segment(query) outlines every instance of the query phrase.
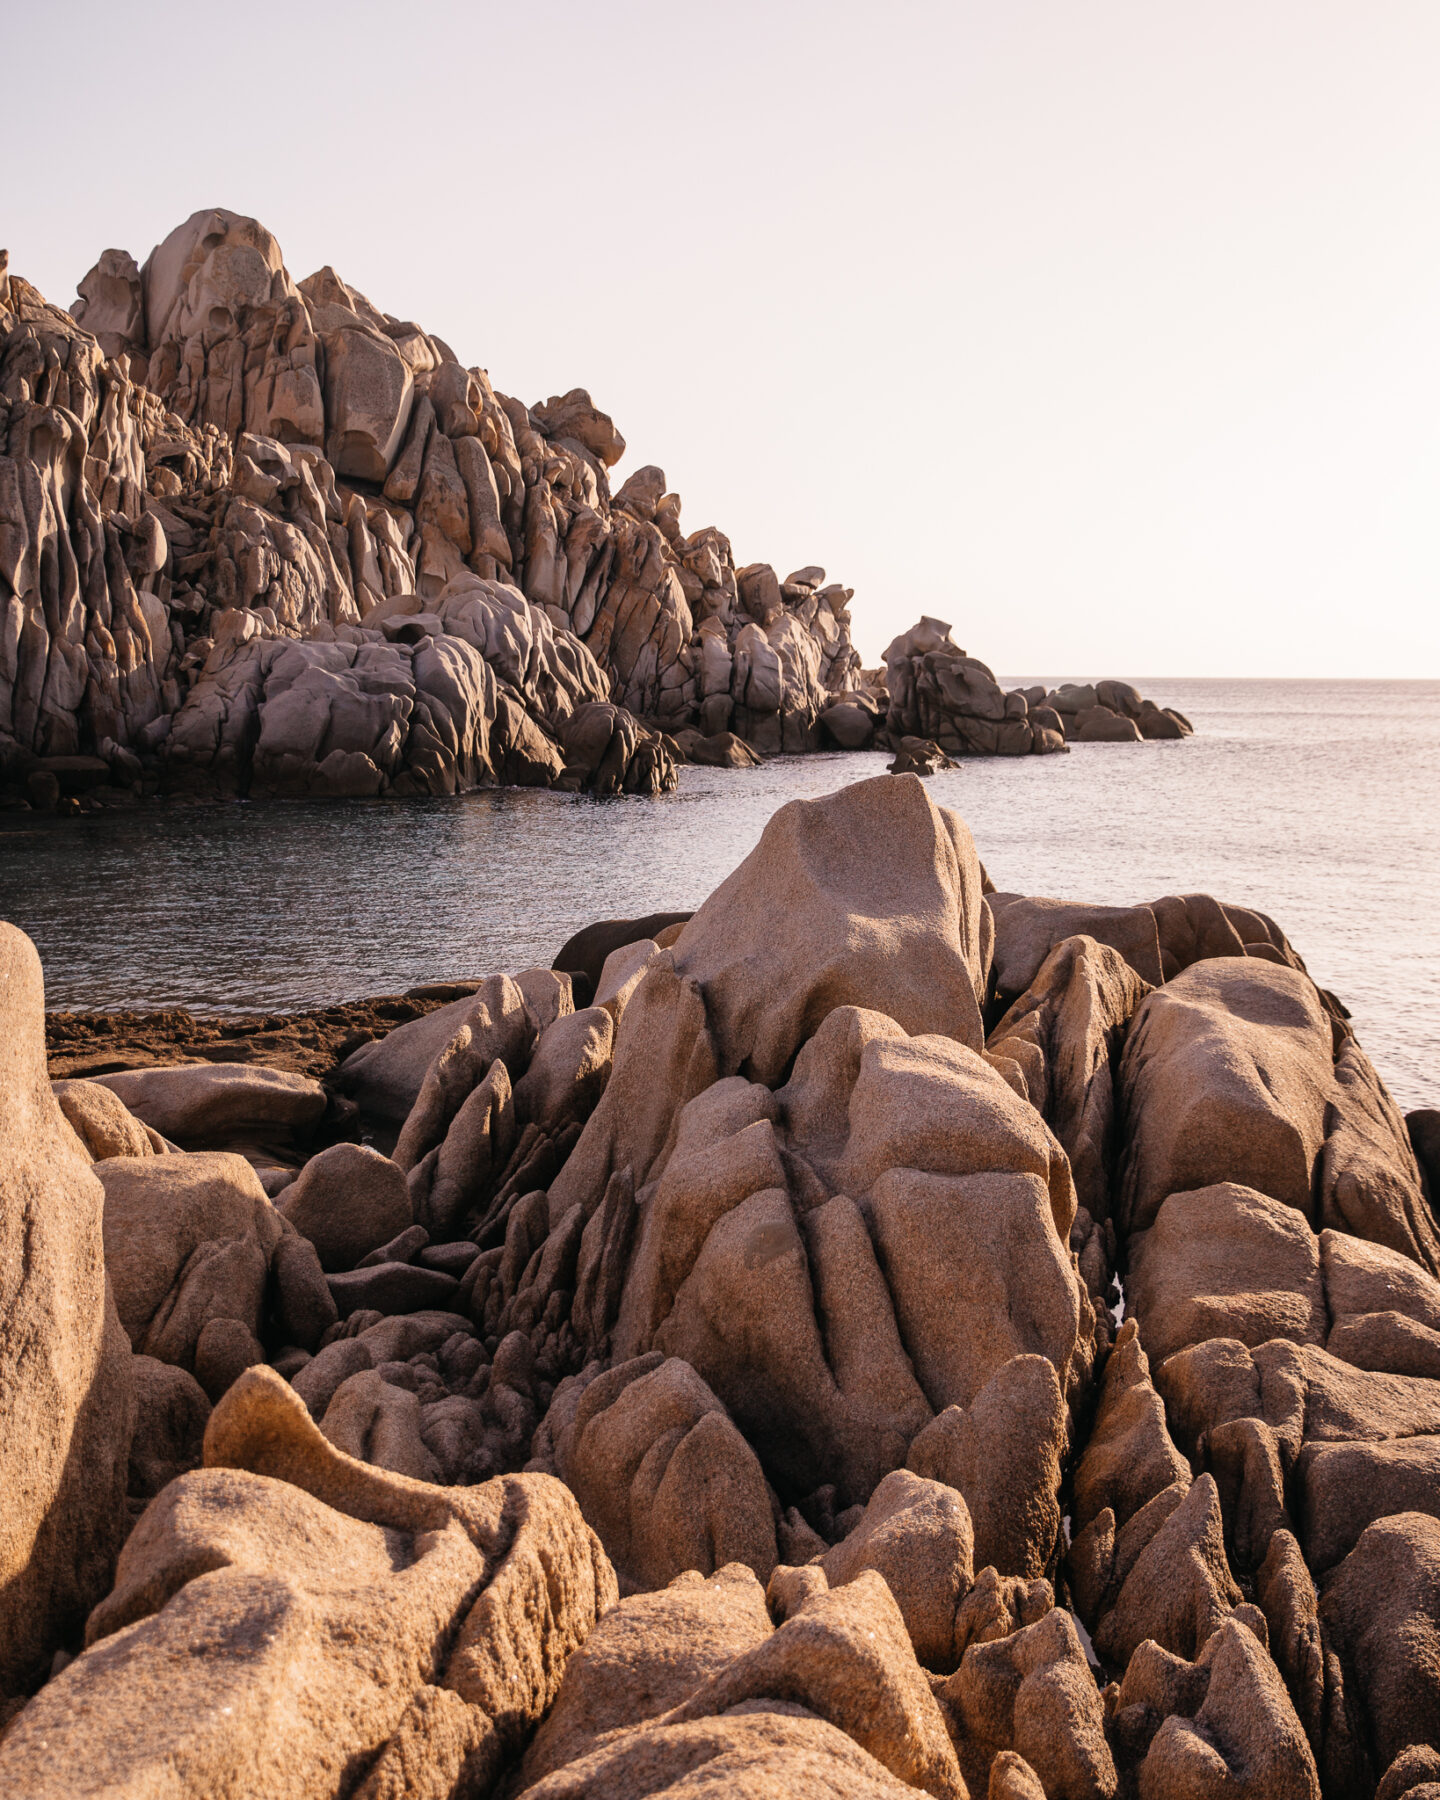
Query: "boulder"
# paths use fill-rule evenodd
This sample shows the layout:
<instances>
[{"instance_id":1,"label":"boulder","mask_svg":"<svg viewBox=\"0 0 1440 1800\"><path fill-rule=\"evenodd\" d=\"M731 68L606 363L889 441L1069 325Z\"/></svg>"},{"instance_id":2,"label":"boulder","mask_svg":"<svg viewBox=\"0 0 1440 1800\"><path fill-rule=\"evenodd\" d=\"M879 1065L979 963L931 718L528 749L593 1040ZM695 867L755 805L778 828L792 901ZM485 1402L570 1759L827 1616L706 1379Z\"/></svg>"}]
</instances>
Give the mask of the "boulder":
<instances>
[{"instance_id":1,"label":"boulder","mask_svg":"<svg viewBox=\"0 0 1440 1800\"><path fill-rule=\"evenodd\" d=\"M327 1277L327 1284L340 1318L344 1319L359 1311L377 1311L388 1314L400 1314L445 1307L457 1294L460 1284L455 1277L440 1270L418 1267L409 1263L390 1261Z\"/></svg>"},{"instance_id":2,"label":"boulder","mask_svg":"<svg viewBox=\"0 0 1440 1800\"><path fill-rule=\"evenodd\" d=\"M396 1126L402 1124L414 1104L429 1065L452 1038L472 1008L479 982L468 982L461 996L362 1044L343 1061L337 1074L337 1087L360 1106L363 1113Z\"/></svg>"},{"instance_id":3,"label":"boulder","mask_svg":"<svg viewBox=\"0 0 1440 1800\"><path fill-rule=\"evenodd\" d=\"M106 1198L51 1090L46 1070L43 985L39 959L29 938L9 924L0 924L0 1498L0 1589L0 1701L26 1693L44 1677L55 1651L75 1639L87 1611L108 1590L127 1525L125 1490L135 1407L131 1358L107 1277L101 1224Z\"/></svg>"},{"instance_id":4,"label":"boulder","mask_svg":"<svg viewBox=\"0 0 1440 1800\"><path fill-rule=\"evenodd\" d=\"M512 1477L465 1489L441 1489L356 1462L327 1444L297 1398L271 1370L254 1370L233 1387L207 1429L204 1468L178 1478L152 1503L128 1543L114 1591L89 1620L86 1649L23 1715L0 1744L0 1786L37 1797L88 1792L240 1793L283 1800L345 1792L350 1771L365 1769L368 1795L413 1794L419 1769L435 1794L491 1786L553 1701L565 1663L616 1596L609 1565L564 1488L543 1476Z\"/></svg>"},{"instance_id":5,"label":"boulder","mask_svg":"<svg viewBox=\"0 0 1440 1800\"><path fill-rule=\"evenodd\" d=\"M1037 1621L999 1640L972 1644L940 1692L956 1714L967 1750L988 1759L1012 1751L1034 1771L1045 1795L1061 1800L1113 1800L1117 1787L1116 1771L1106 1737L1104 1707L1070 1614L1054 1608Z\"/></svg>"},{"instance_id":6,"label":"boulder","mask_svg":"<svg viewBox=\"0 0 1440 1800\"><path fill-rule=\"evenodd\" d=\"M970 1585L973 1569L973 1534L965 1501L954 1489L906 1470L896 1470L884 1478L871 1496L858 1523L842 1541L827 1552L818 1564L830 1589L843 1587L868 1569L880 1574L899 1608L917 1659L928 1668L947 1673L955 1664L955 1617Z\"/></svg>"},{"instance_id":7,"label":"boulder","mask_svg":"<svg viewBox=\"0 0 1440 1800\"><path fill-rule=\"evenodd\" d=\"M367 1113L396 1124L408 1123L434 1065L464 1030L467 1036L432 1082L425 1112L414 1123L409 1147L414 1152L400 1165L408 1170L442 1135L463 1100L497 1057L518 1075L536 1034L536 1020L517 981L500 974L480 982L474 992L360 1047L341 1065L337 1085Z\"/></svg>"},{"instance_id":8,"label":"boulder","mask_svg":"<svg viewBox=\"0 0 1440 1800\"><path fill-rule=\"evenodd\" d=\"M1173 1795L1212 1800L1234 1795L1240 1800L1319 1800L1321 1789L1314 1758L1281 1677L1259 1638L1244 1624L1233 1618L1217 1628L1191 1664L1150 1642L1139 1647L1115 1696L1117 1733L1127 1738L1136 1733L1144 1750L1137 1777L1140 1800L1172 1800Z\"/></svg>"},{"instance_id":9,"label":"boulder","mask_svg":"<svg viewBox=\"0 0 1440 1800\"><path fill-rule=\"evenodd\" d=\"M110 1159L95 1166L104 1188L104 1252L121 1322L135 1350L202 1375L196 1358L203 1332L224 1320L230 1348L223 1354L212 1330L214 1379L236 1370L236 1334L247 1363L263 1360L261 1334L272 1309L286 1342L312 1347L336 1317L313 1249L277 1214L250 1165L241 1157L218 1151L172 1156Z\"/></svg>"},{"instance_id":10,"label":"boulder","mask_svg":"<svg viewBox=\"0 0 1440 1800\"><path fill-rule=\"evenodd\" d=\"M1121 1326L1105 1366L1095 1418L1073 1479L1073 1533L1076 1540L1103 1511L1109 1510L1114 1525L1123 1526L1141 1508L1177 1481L1189 1481L1189 1466L1167 1431L1165 1407L1151 1380L1150 1369L1135 1319L1127 1319Z\"/></svg>"},{"instance_id":11,"label":"boulder","mask_svg":"<svg viewBox=\"0 0 1440 1800\"><path fill-rule=\"evenodd\" d=\"M993 893L986 898L994 923L993 979L997 993L1009 1003L1036 985L1043 965L1058 946L1073 937L1086 937L1113 950L1146 985L1159 986L1164 979L1156 918L1149 907L1093 905L1007 893Z\"/></svg>"},{"instance_id":12,"label":"boulder","mask_svg":"<svg viewBox=\"0 0 1440 1800\"><path fill-rule=\"evenodd\" d=\"M116 1094L132 1114L169 1140L186 1150L220 1150L255 1147L284 1150L303 1140L318 1123L328 1105L325 1091L316 1080L287 1071L234 1063L197 1063L146 1068L95 1077L96 1081Z\"/></svg>"},{"instance_id":13,"label":"boulder","mask_svg":"<svg viewBox=\"0 0 1440 1800\"><path fill-rule=\"evenodd\" d=\"M131 1446L127 1493L132 1502L147 1502L179 1476L199 1466L202 1459L204 1432L212 1410L204 1389L190 1374L178 1367L138 1353L131 1360L136 1399L136 1422Z\"/></svg>"},{"instance_id":14,"label":"boulder","mask_svg":"<svg viewBox=\"0 0 1440 1800\"><path fill-rule=\"evenodd\" d=\"M741 1708L699 1721L662 1719L652 1726L611 1733L600 1747L526 1789L527 1800L628 1800L639 1792L656 1800L677 1800L693 1790L697 1776L724 1792L776 1797L810 1791L846 1796L846 1800L907 1800L916 1788L895 1775L842 1731L798 1705L780 1701L767 1706Z\"/></svg>"},{"instance_id":15,"label":"boulder","mask_svg":"<svg viewBox=\"0 0 1440 1800\"><path fill-rule=\"evenodd\" d=\"M356 1460L424 1482L435 1483L441 1479L441 1466L426 1446L421 1435L421 1406L416 1394L386 1381L375 1369L364 1369L349 1376L337 1387L320 1422L321 1431L334 1446Z\"/></svg>"},{"instance_id":16,"label":"boulder","mask_svg":"<svg viewBox=\"0 0 1440 1800\"><path fill-rule=\"evenodd\" d=\"M777 1560L774 1523L764 1477L755 1455L704 1382L684 1362L651 1354L601 1372L598 1365L560 1386L536 1440L549 1446L542 1456L576 1496L616 1568L623 1591L660 1588L687 1569L707 1575L729 1564L743 1564L766 1581Z\"/></svg>"},{"instance_id":17,"label":"boulder","mask_svg":"<svg viewBox=\"0 0 1440 1800\"><path fill-rule=\"evenodd\" d=\"M1027 987L988 1036L987 1051L1016 1063L1023 1077L1027 1099L1055 1133L1069 1160L1078 1201L1094 1220L1107 1219L1118 1150L1116 1076L1129 1022L1151 988L1119 951L1086 935L1063 938L1048 954ZM1016 951L1016 938L1006 932L1015 909L997 909L997 970L1003 941L1008 955Z\"/></svg>"},{"instance_id":18,"label":"boulder","mask_svg":"<svg viewBox=\"0 0 1440 1800\"><path fill-rule=\"evenodd\" d=\"M553 968L588 978L592 996L598 986L603 967L610 954L628 944L654 939L656 935L670 925L687 923L692 914L686 912L660 912L633 919L602 920L585 927L568 939L555 958Z\"/></svg>"},{"instance_id":19,"label":"boulder","mask_svg":"<svg viewBox=\"0 0 1440 1800\"><path fill-rule=\"evenodd\" d=\"M394 343L379 333L347 329L321 335L325 346L326 457L338 475L383 484L403 442L414 398L413 376Z\"/></svg>"},{"instance_id":20,"label":"boulder","mask_svg":"<svg viewBox=\"0 0 1440 1800\"><path fill-rule=\"evenodd\" d=\"M97 1161L113 1156L140 1156L162 1153L168 1148L160 1134L140 1121L111 1089L97 1082L84 1080L56 1081L51 1085L62 1112L91 1159Z\"/></svg>"},{"instance_id":21,"label":"boulder","mask_svg":"<svg viewBox=\"0 0 1440 1800\"><path fill-rule=\"evenodd\" d=\"M1061 1524L1060 1503L1061 1461L1067 1438L1066 1406L1054 1366L1043 1356L1021 1355L1001 1365L967 1409L949 1405L911 1441L906 1467L962 1494L973 1524L975 1565L995 1568L1001 1576L1041 1577L1053 1567Z\"/></svg>"},{"instance_id":22,"label":"boulder","mask_svg":"<svg viewBox=\"0 0 1440 1800\"><path fill-rule=\"evenodd\" d=\"M677 1705L738 1657L768 1640L773 1630L762 1587L748 1568L732 1562L706 1578L695 1572L679 1575L660 1592L623 1598L599 1623L567 1665L556 1701L526 1753L521 1776L522 1792L553 1771L579 1761L610 1732L654 1719Z\"/></svg>"},{"instance_id":23,"label":"boulder","mask_svg":"<svg viewBox=\"0 0 1440 1800\"><path fill-rule=\"evenodd\" d=\"M364 1256L389 1241L412 1224L412 1208L404 1173L388 1158L366 1145L339 1143L311 1158L284 1191L277 1208L301 1236L313 1243L322 1268L329 1273L353 1268Z\"/></svg>"},{"instance_id":24,"label":"boulder","mask_svg":"<svg viewBox=\"0 0 1440 1800\"><path fill-rule=\"evenodd\" d=\"M1299 971L1249 958L1219 958L1196 963L1147 998L1135 1017L1121 1067L1121 1084L1131 1125L1121 1196L1121 1216L1128 1230L1144 1230L1168 1195L1232 1181L1294 1208L1314 1225L1317 1164L1325 1138L1326 1107L1333 1089L1331 1024L1312 981Z\"/></svg>"},{"instance_id":25,"label":"boulder","mask_svg":"<svg viewBox=\"0 0 1440 1800\"><path fill-rule=\"evenodd\" d=\"M1254 1346L1278 1337L1323 1345L1328 1325L1319 1241L1304 1216L1293 1207L1231 1181L1198 1190L1171 1194L1160 1207L1151 1228L1131 1238L1126 1292L1149 1357L1158 1364L1185 1346L1212 1338L1231 1338Z\"/></svg>"},{"instance_id":26,"label":"boulder","mask_svg":"<svg viewBox=\"0 0 1440 1800\"><path fill-rule=\"evenodd\" d=\"M1403 1511L1370 1524L1324 1586L1319 1611L1326 1650L1343 1668L1346 1694L1362 1703L1373 1749L1373 1768L1382 1772L1411 1744L1437 1745L1440 1734L1440 1521L1429 1514Z\"/></svg>"},{"instance_id":27,"label":"boulder","mask_svg":"<svg viewBox=\"0 0 1440 1800\"><path fill-rule=\"evenodd\" d=\"M514 1086L514 1104L518 1126L533 1124L552 1134L571 1124L585 1123L608 1083L613 1055L614 1021L609 1010L595 1006L569 1013L541 1033L527 1071Z\"/></svg>"},{"instance_id":28,"label":"boulder","mask_svg":"<svg viewBox=\"0 0 1440 1800\"><path fill-rule=\"evenodd\" d=\"M672 952L677 974L702 986L723 1074L740 1073L767 1083L780 1080L799 1046L837 1005L882 1007L907 1033L938 1032L979 1051L984 1040L980 1016L989 956L988 918L981 902L979 865L970 834L958 817L933 807L921 783L881 778L851 785L819 800L790 802L771 817L756 848L714 892L685 927ZM880 859L867 853L874 844L887 845Z\"/></svg>"},{"instance_id":29,"label":"boulder","mask_svg":"<svg viewBox=\"0 0 1440 1800\"><path fill-rule=\"evenodd\" d=\"M875 732L875 719L868 709L850 700L839 699L820 713L819 722L837 749L849 751L866 750L872 745Z\"/></svg>"},{"instance_id":30,"label":"boulder","mask_svg":"<svg viewBox=\"0 0 1440 1800\"><path fill-rule=\"evenodd\" d=\"M1119 1586L1113 1609L1104 1612L1093 1635L1096 1652L1108 1662L1124 1666L1140 1643L1149 1639L1180 1656L1192 1659L1242 1598L1228 1567L1218 1489L1211 1475L1204 1474L1165 1511L1160 1495L1131 1520L1117 1543L1117 1566L1111 1578Z\"/></svg>"},{"instance_id":31,"label":"boulder","mask_svg":"<svg viewBox=\"0 0 1440 1800\"><path fill-rule=\"evenodd\" d=\"M1141 730L1134 720L1099 703L1094 706L1081 710L1075 715L1071 735L1074 741L1082 743L1102 743L1139 742L1142 736Z\"/></svg>"}]
</instances>

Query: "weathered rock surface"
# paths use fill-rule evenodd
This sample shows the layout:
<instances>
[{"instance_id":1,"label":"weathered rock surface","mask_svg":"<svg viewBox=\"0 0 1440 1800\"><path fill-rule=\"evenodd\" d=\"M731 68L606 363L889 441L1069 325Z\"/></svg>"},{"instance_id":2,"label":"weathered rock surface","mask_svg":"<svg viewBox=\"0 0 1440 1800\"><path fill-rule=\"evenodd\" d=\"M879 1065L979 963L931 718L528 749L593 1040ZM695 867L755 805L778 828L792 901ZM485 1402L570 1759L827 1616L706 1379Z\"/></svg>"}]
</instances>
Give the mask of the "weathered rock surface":
<instances>
[{"instance_id":1,"label":"weathered rock surface","mask_svg":"<svg viewBox=\"0 0 1440 1800\"><path fill-rule=\"evenodd\" d=\"M884 654L888 703L885 723L892 740L929 740L941 753L1003 755L1045 754L1066 749L1067 738L1084 743L1137 741L1143 737L1182 737L1192 732L1183 716L1145 701L1125 683L1103 682L1096 688L1002 690L988 667L953 644L948 624L926 616L888 646ZM841 730L856 731L847 720Z\"/></svg>"},{"instance_id":2,"label":"weathered rock surface","mask_svg":"<svg viewBox=\"0 0 1440 1800\"><path fill-rule=\"evenodd\" d=\"M1434 1637L1440 1482L1440 1274L1422 1149L1345 1024L1271 920L1194 895L1114 910L992 894L967 832L912 780L884 777L777 815L747 862L690 918L608 921L560 953L574 968L448 984L337 1068L338 1020L301 1053L283 1025L252 1033L323 1079L324 1120L294 1123L275 1207L243 1157L174 1149L109 1087L71 1086L73 1127L44 1095L70 1166L106 1191L104 1246L133 1358L139 1432L116 1456L115 1498L142 1517L76 1663L64 1660L0 1741L0 1785L54 1792L40 1746L58 1744L92 1791L150 1793L162 1767L176 1792L407 1793L915 1792L1155 1800L1177 1795L1428 1800L1440 1763ZM550 410L603 470L614 428L573 394ZM202 1087L214 1065L131 1071L166 1096L177 1075ZM275 1129L252 1106L185 1129ZM428 432L470 401L430 387ZM395 1150L304 1141L366 1130ZM775 596L753 570L744 589L763 612ZM41 1681L54 1632L19 1686Z\"/></svg>"},{"instance_id":3,"label":"weathered rock surface","mask_svg":"<svg viewBox=\"0 0 1440 1800\"><path fill-rule=\"evenodd\" d=\"M304 1077L270 1069L231 1064L197 1063L168 1068L160 1067L96 1076L96 1082L116 1094L127 1109L146 1125L184 1150L227 1150L253 1147L288 1148L316 1127L326 1108L326 1095L318 1083Z\"/></svg>"},{"instance_id":4,"label":"weathered rock surface","mask_svg":"<svg viewBox=\"0 0 1440 1800\"><path fill-rule=\"evenodd\" d=\"M0 513L12 547L0 569L11 650L0 658L0 775L46 808L83 802L51 787L78 752L100 764L96 784L127 797L156 790L350 797L452 793L492 782L656 794L676 785L676 753L713 766L748 767L762 754L940 743L901 766L925 773L949 752L1050 751L1078 741L1185 736L1190 726L1119 683L1007 694L929 618L890 645L887 676L864 680L850 638L850 591L811 564L781 579L768 563L736 564L728 537L710 525L685 534L662 469L644 464L613 492L610 474L626 441L583 388L530 406L495 391L484 368L462 366L442 339L382 311L327 266L297 283L262 223L220 208L194 213L138 264L125 249L104 250L67 315L14 275L0 282Z\"/></svg>"},{"instance_id":5,"label":"weathered rock surface","mask_svg":"<svg viewBox=\"0 0 1440 1800\"><path fill-rule=\"evenodd\" d=\"M40 1680L54 1651L73 1640L85 1613L107 1592L126 1527L125 1490L135 1408L129 1351L110 1290L101 1233L104 1194L51 1092L44 1060L42 974L31 940L12 926L0 924L0 1500L0 1701L27 1692Z\"/></svg>"},{"instance_id":6,"label":"weathered rock surface","mask_svg":"<svg viewBox=\"0 0 1440 1800\"><path fill-rule=\"evenodd\" d=\"M23 1715L0 1746L0 1783L31 1795L152 1792L296 1796L436 1794L487 1788L551 1702L566 1660L616 1596L610 1566L565 1489L544 1477L514 1477L462 1491L438 1489L356 1463L327 1444L296 1397L272 1374L252 1371L215 1413L206 1432L204 1469L177 1479L151 1504L125 1549L113 1594L90 1616L86 1649Z\"/></svg>"},{"instance_id":7,"label":"weathered rock surface","mask_svg":"<svg viewBox=\"0 0 1440 1800\"><path fill-rule=\"evenodd\" d=\"M272 1206L251 1166L240 1156L213 1152L174 1156L110 1159L95 1165L104 1189L105 1262L122 1325L136 1351L193 1372L215 1399L244 1368L266 1359L261 1337L268 1313L276 1315L283 1342L312 1350L337 1316L314 1250Z\"/></svg>"}]
</instances>

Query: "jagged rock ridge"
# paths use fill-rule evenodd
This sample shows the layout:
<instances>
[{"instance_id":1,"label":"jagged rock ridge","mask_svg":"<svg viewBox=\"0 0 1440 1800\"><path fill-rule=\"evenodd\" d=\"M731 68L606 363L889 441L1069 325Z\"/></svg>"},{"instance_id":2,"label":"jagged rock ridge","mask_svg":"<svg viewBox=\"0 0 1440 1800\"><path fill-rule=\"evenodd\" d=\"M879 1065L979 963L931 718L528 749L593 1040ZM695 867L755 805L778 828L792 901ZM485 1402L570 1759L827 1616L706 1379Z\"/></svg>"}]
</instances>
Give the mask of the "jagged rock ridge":
<instances>
[{"instance_id":1,"label":"jagged rock ridge","mask_svg":"<svg viewBox=\"0 0 1440 1800\"><path fill-rule=\"evenodd\" d=\"M729 539L713 527L682 533L679 498L652 464L610 489L625 440L581 388L530 407L495 390L484 368L464 368L441 338L381 311L327 267L295 283L275 239L259 222L219 209L193 215L138 265L126 251L105 250L67 315L0 268L0 779L42 806L98 787L121 794L137 782L220 792L359 795L455 792L488 781L652 793L674 786L677 759L743 766L758 754L890 746L923 769L944 753L1038 753L1085 741L1185 734L1189 726L1123 687L1008 695L929 618L889 648L886 673L863 678L850 638L849 591L809 565L781 580L767 563L736 566Z\"/></svg>"}]
</instances>

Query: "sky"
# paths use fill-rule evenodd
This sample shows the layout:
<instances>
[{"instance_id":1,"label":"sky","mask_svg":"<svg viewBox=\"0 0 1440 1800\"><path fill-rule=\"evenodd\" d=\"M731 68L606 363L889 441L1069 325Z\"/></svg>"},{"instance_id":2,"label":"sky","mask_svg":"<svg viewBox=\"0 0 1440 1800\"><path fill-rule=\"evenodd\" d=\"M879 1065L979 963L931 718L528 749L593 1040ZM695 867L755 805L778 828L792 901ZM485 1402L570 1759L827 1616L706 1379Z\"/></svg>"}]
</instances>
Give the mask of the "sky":
<instances>
[{"instance_id":1,"label":"sky","mask_svg":"<svg viewBox=\"0 0 1440 1800\"><path fill-rule=\"evenodd\" d=\"M192 211L219 205L263 220L297 280L326 262L389 313L415 319L528 403L583 385L629 441L617 475L657 462L683 500L682 528L720 525L742 563L817 564L854 589L853 632L867 664L922 613L945 620L969 652L1012 675L1440 677L1440 10L1433 0L961 0L531 3L302 4L289 8L0 2L6 57L17 70L52 67L62 35L64 78L9 85L0 228L13 268L62 305L104 247L145 254Z\"/></svg>"}]
</instances>

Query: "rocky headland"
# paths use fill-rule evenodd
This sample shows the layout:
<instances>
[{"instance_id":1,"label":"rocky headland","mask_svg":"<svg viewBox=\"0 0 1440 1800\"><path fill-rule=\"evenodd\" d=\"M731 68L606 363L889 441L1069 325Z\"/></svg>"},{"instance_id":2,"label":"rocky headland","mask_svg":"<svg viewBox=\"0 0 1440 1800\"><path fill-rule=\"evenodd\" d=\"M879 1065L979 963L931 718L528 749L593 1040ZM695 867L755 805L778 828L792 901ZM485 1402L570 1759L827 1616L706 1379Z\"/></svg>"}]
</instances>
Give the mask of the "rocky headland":
<instances>
[{"instance_id":1,"label":"rocky headland","mask_svg":"<svg viewBox=\"0 0 1440 1800\"><path fill-rule=\"evenodd\" d=\"M437 969L434 988L310 1014L207 1023L182 1014L52 1018L48 1068L40 961L23 933L0 926L0 1794L111 1800L355 1796L965 1795L1027 1800L1435 1800L1440 1773L1440 1114L1400 1116L1346 1020L1272 919L1201 894L1118 908L993 891L968 828L912 778L884 776L778 810L755 849L694 913L597 923L557 950L553 966L505 974Z\"/></svg>"},{"instance_id":2,"label":"rocky headland","mask_svg":"<svg viewBox=\"0 0 1440 1800\"><path fill-rule=\"evenodd\" d=\"M930 617L890 644L883 670L863 671L850 637L850 591L811 565L780 578L768 563L736 565L729 539L713 526L682 533L680 500L653 464L610 489L625 439L581 388L530 406L496 391L484 368L464 368L441 337L381 311L327 267L296 283L273 236L257 221L219 209L192 215L139 265L127 251L105 250L65 313L0 262L0 796L47 811L126 806L153 795L350 796L446 794L494 783L651 795L672 788L683 760L741 769L763 756L819 749L887 749L902 768L933 769L946 755L1047 753L1080 743L1186 736L1189 723L1120 683L1007 692Z\"/></svg>"}]
</instances>

